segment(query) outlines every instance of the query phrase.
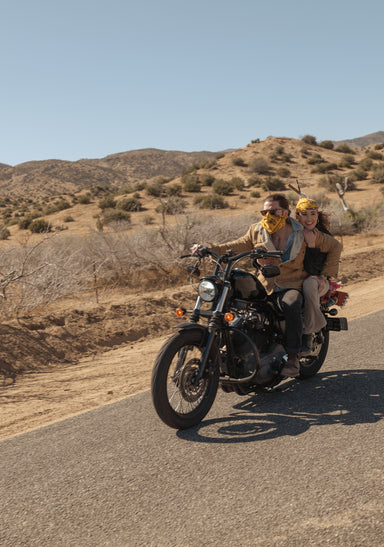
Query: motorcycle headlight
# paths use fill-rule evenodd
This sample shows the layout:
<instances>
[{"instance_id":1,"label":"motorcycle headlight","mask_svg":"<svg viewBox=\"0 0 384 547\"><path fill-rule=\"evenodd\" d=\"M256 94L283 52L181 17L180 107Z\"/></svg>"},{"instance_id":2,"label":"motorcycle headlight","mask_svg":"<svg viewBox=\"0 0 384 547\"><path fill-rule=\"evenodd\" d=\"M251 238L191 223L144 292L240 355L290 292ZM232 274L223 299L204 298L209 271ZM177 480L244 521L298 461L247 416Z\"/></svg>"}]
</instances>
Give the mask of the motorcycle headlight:
<instances>
[{"instance_id":1,"label":"motorcycle headlight","mask_svg":"<svg viewBox=\"0 0 384 547\"><path fill-rule=\"evenodd\" d=\"M215 299L217 292L217 288L214 282L213 282L209 280L204 280L204 279L200 281L198 289L198 293L202 300L206 302L211 302Z\"/></svg>"}]
</instances>

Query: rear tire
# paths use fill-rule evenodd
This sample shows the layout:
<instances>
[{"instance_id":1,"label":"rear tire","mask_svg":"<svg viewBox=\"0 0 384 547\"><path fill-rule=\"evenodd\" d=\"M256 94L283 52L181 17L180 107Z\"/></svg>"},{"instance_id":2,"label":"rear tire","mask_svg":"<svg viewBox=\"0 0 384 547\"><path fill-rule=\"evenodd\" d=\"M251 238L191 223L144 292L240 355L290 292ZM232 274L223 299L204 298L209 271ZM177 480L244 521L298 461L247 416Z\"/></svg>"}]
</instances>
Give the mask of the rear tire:
<instances>
[{"instance_id":1,"label":"rear tire","mask_svg":"<svg viewBox=\"0 0 384 547\"><path fill-rule=\"evenodd\" d=\"M309 378L313 376L319 371L325 360L327 354L329 343L329 330L323 329L315 334L311 354L305 356L300 358L300 372L299 379L305 379Z\"/></svg>"},{"instance_id":2,"label":"rear tire","mask_svg":"<svg viewBox=\"0 0 384 547\"><path fill-rule=\"evenodd\" d=\"M199 329L186 329L172 336L162 347L156 359L153 370L151 383L152 399L157 413L165 424L176 429L186 429L198 424L209 411L214 401L217 392L219 380L219 368L209 359L205 372L198 385L193 384L193 380L197 373L201 356L205 346L204 342L206 331Z\"/></svg>"}]
</instances>

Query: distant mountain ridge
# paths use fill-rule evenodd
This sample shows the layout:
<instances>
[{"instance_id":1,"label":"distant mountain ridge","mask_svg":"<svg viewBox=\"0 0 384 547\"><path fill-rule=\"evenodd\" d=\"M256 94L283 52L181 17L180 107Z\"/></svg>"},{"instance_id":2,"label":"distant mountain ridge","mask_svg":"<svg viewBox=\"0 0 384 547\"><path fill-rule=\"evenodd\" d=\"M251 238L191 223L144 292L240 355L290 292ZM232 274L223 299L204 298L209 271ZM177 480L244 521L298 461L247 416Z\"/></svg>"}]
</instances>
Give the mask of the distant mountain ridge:
<instances>
[{"instance_id":1,"label":"distant mountain ridge","mask_svg":"<svg viewBox=\"0 0 384 547\"><path fill-rule=\"evenodd\" d=\"M348 139L340 141L334 141L335 143L340 144L346 144L354 146L361 148L371 145L375 144L384 143L384 131L380 131L373 133L360 137L352 139Z\"/></svg>"},{"instance_id":2,"label":"distant mountain ridge","mask_svg":"<svg viewBox=\"0 0 384 547\"><path fill-rule=\"evenodd\" d=\"M95 186L124 188L133 183L152 182L162 177L172 179L180 176L182 171L207 160L212 162L221 155L241 154L247 147L216 152L206 151L190 152L161 150L153 148L135 150L112 154L100 159L81 159L77 161L53 160L31 161L12 166L0 163L0 192L2 196L15 197L21 197L29 195L36 197L51 196L74 193ZM334 142L338 144L344 143L360 148L384 142L384 131L380 131L357 138ZM284 138L286 143L301 143L296 139ZM269 139L265 139L262 143L267 143Z\"/></svg>"},{"instance_id":3,"label":"distant mountain ridge","mask_svg":"<svg viewBox=\"0 0 384 547\"><path fill-rule=\"evenodd\" d=\"M179 176L184 168L188 168L203 161L216 158L219 152L201 151L195 152L169 151L149 148L113 154L100 159L82 159L73 162L55 159L51 160L31 161L19 164L13 167L5 164L0 164L0 191L3 195L16 196L24 195L31 192L45 196L67 193L73 193L92 186L110 186L123 187L133 183L145 181L150 182L160 177L171 178Z\"/></svg>"}]
</instances>

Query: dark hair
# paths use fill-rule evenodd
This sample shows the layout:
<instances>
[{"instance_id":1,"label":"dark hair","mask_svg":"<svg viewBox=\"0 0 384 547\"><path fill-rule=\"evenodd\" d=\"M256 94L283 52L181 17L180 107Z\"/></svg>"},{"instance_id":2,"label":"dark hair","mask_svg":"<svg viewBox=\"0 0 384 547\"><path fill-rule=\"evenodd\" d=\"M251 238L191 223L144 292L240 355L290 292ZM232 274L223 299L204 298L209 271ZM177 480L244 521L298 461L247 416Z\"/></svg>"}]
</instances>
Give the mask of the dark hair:
<instances>
[{"instance_id":1,"label":"dark hair","mask_svg":"<svg viewBox=\"0 0 384 547\"><path fill-rule=\"evenodd\" d=\"M329 230L330 230L330 226L329 213L326 213L323 211L318 210L318 221L316 227L321 231L330 235L332 235ZM296 211L296 219L298 219L298 214Z\"/></svg>"},{"instance_id":2,"label":"dark hair","mask_svg":"<svg viewBox=\"0 0 384 547\"><path fill-rule=\"evenodd\" d=\"M325 211L319 211L318 216L318 228L322 231L331 235L329 229L330 231L330 225L329 214L324 212Z\"/></svg>"},{"instance_id":3,"label":"dark hair","mask_svg":"<svg viewBox=\"0 0 384 547\"><path fill-rule=\"evenodd\" d=\"M284 209L288 210L290 213L290 207L288 199L282 194L278 193L267 196L264 200L264 202L269 201L278 201L279 205Z\"/></svg>"}]
</instances>

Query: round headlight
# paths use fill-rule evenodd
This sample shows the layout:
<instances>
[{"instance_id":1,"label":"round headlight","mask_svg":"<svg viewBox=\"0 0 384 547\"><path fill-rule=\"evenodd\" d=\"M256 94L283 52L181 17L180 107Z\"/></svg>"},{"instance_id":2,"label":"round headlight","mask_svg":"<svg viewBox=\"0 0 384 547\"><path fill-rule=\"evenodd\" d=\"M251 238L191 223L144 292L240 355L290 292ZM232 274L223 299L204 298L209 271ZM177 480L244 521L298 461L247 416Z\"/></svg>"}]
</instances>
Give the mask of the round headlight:
<instances>
[{"instance_id":1,"label":"round headlight","mask_svg":"<svg viewBox=\"0 0 384 547\"><path fill-rule=\"evenodd\" d=\"M199 295L203 301L210 302L214 300L216 295L217 290L215 284L211 281L207 280L203 280L199 282L198 293Z\"/></svg>"}]
</instances>

